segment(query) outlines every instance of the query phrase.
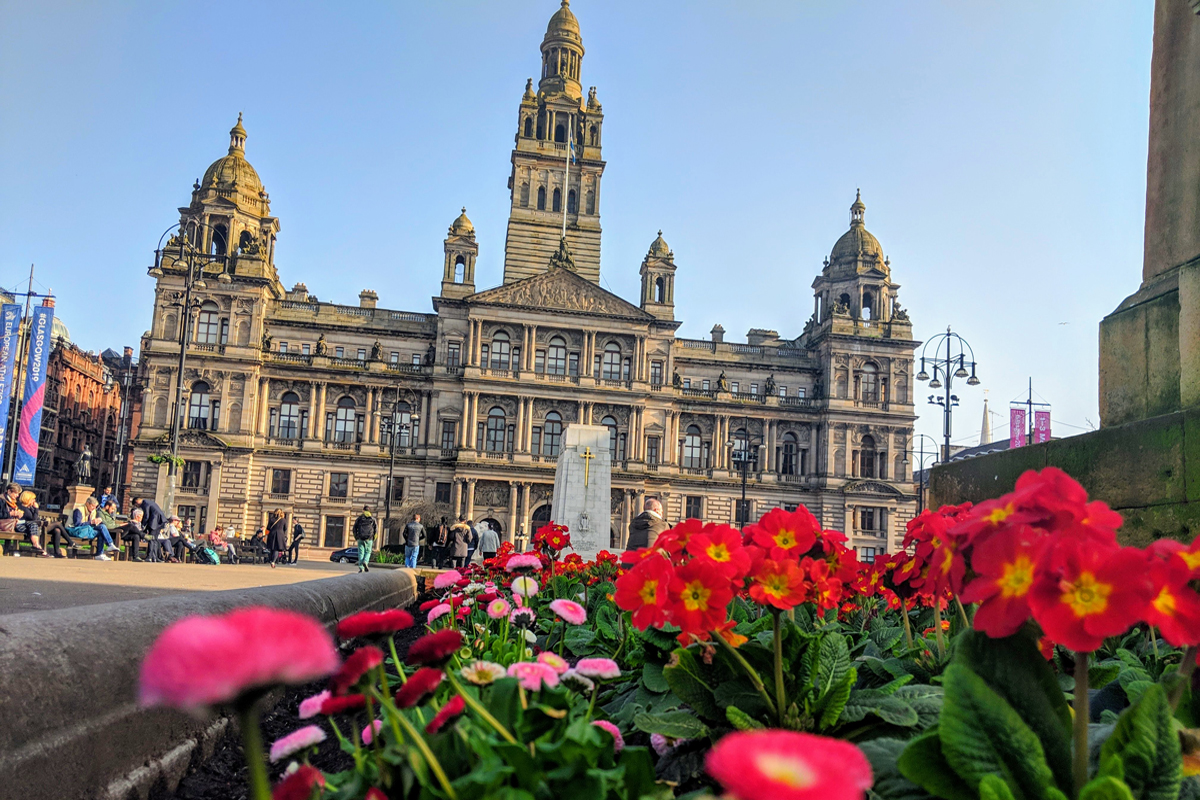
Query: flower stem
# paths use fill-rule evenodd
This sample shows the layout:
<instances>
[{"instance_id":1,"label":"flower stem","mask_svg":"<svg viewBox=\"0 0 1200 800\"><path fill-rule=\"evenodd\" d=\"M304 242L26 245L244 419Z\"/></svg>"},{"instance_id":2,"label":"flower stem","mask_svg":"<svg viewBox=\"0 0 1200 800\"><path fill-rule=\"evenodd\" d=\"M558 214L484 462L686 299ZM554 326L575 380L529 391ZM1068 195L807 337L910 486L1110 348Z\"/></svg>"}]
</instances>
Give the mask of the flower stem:
<instances>
[{"instance_id":1,"label":"flower stem","mask_svg":"<svg viewBox=\"0 0 1200 800\"><path fill-rule=\"evenodd\" d=\"M942 627L942 620L940 606L940 598L935 598L933 607L934 617L934 625L936 645L938 650L939 661L945 659L945 645Z\"/></svg>"},{"instance_id":2,"label":"flower stem","mask_svg":"<svg viewBox=\"0 0 1200 800\"><path fill-rule=\"evenodd\" d=\"M1149 625L1149 636L1151 641L1154 657L1156 661L1159 659L1159 649L1157 643L1157 636L1154 625Z\"/></svg>"},{"instance_id":3,"label":"flower stem","mask_svg":"<svg viewBox=\"0 0 1200 800\"><path fill-rule=\"evenodd\" d=\"M1173 713L1182 698L1184 692L1191 682L1193 674L1197 667L1198 646L1192 645L1186 648L1183 653L1183 660L1177 673L1177 680L1168 693L1168 699Z\"/></svg>"},{"instance_id":4,"label":"flower stem","mask_svg":"<svg viewBox=\"0 0 1200 800\"><path fill-rule=\"evenodd\" d=\"M763 699L771 714L776 714L776 704L766 691L764 683L758 674L739 652L717 632L713 632L713 637L725 647L731 655L745 670L753 686Z\"/></svg>"},{"instance_id":5,"label":"flower stem","mask_svg":"<svg viewBox=\"0 0 1200 800\"><path fill-rule=\"evenodd\" d=\"M908 608L906 599L901 598L902 618L904 626L905 641L907 650L911 652L914 647Z\"/></svg>"},{"instance_id":6,"label":"flower stem","mask_svg":"<svg viewBox=\"0 0 1200 800\"><path fill-rule=\"evenodd\" d=\"M1073 730L1073 775L1076 788L1081 788L1087 783L1088 773L1088 726L1090 719L1088 689L1088 652L1076 652L1074 673L1075 681L1073 706L1075 714Z\"/></svg>"},{"instance_id":7,"label":"flower stem","mask_svg":"<svg viewBox=\"0 0 1200 800\"><path fill-rule=\"evenodd\" d=\"M599 691L600 685L599 683L594 683L591 694L587 715L587 719L591 720L593 715L595 702Z\"/></svg>"},{"instance_id":8,"label":"flower stem","mask_svg":"<svg viewBox=\"0 0 1200 800\"><path fill-rule=\"evenodd\" d=\"M463 687L452 673L447 672L447 676L451 685L469 707L492 727L507 741L512 744L516 744L517 740L477 699L465 691Z\"/></svg>"},{"instance_id":9,"label":"flower stem","mask_svg":"<svg viewBox=\"0 0 1200 800\"><path fill-rule=\"evenodd\" d=\"M774 634L773 638L774 652L774 676L777 717L780 727L784 727L785 702L783 676L782 653L782 634L781 613L773 610L773 628Z\"/></svg>"},{"instance_id":10,"label":"flower stem","mask_svg":"<svg viewBox=\"0 0 1200 800\"><path fill-rule=\"evenodd\" d=\"M955 594L955 599L960 617L961 620L965 629L970 629L972 624L969 618L965 607L960 598Z\"/></svg>"},{"instance_id":11,"label":"flower stem","mask_svg":"<svg viewBox=\"0 0 1200 800\"><path fill-rule=\"evenodd\" d=\"M382 756L379 741L379 731L375 730L374 725L375 716L374 707L370 693L365 696L368 719L367 727L363 730L370 730L372 734L372 748L375 758L377 774L381 776L383 771Z\"/></svg>"},{"instance_id":12,"label":"flower stem","mask_svg":"<svg viewBox=\"0 0 1200 800\"><path fill-rule=\"evenodd\" d=\"M393 637L389 637L388 642L393 662L398 674L399 679L402 685L408 681L405 672L404 667L398 656Z\"/></svg>"},{"instance_id":13,"label":"flower stem","mask_svg":"<svg viewBox=\"0 0 1200 800\"><path fill-rule=\"evenodd\" d=\"M560 623L560 640L558 644L558 656L563 657L565 642L565 629L566 623L563 619Z\"/></svg>"},{"instance_id":14,"label":"flower stem","mask_svg":"<svg viewBox=\"0 0 1200 800\"><path fill-rule=\"evenodd\" d=\"M244 745L244 754L247 762L250 796L252 800L270 800L271 792L265 762L265 756L258 714L255 704L251 703L246 707L238 710L238 714Z\"/></svg>"},{"instance_id":15,"label":"flower stem","mask_svg":"<svg viewBox=\"0 0 1200 800\"><path fill-rule=\"evenodd\" d=\"M422 735L400 711L393 709L393 713L389 715L401 725L422 755L444 791L451 800L457 800L457 796L446 775L440 763L429 747Z\"/></svg>"}]
</instances>

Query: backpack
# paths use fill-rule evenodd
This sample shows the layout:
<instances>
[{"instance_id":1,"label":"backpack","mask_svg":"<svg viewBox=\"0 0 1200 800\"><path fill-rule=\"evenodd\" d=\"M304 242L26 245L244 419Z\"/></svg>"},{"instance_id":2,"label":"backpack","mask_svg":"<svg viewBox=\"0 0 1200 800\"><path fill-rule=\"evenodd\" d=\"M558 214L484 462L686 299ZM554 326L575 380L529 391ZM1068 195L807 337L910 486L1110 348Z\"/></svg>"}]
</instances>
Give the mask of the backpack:
<instances>
[{"instance_id":1,"label":"backpack","mask_svg":"<svg viewBox=\"0 0 1200 800\"><path fill-rule=\"evenodd\" d=\"M209 547L205 545L197 545L194 551L194 558L196 563L203 564L220 565L220 559L217 553Z\"/></svg>"}]
</instances>

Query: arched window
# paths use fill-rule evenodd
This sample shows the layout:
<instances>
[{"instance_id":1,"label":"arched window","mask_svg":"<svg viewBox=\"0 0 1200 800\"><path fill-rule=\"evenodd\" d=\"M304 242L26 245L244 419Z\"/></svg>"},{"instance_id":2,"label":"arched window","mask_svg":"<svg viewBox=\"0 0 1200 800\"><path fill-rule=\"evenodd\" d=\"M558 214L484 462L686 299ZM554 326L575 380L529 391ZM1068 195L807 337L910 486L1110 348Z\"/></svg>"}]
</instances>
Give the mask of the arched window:
<instances>
[{"instance_id":1,"label":"arched window","mask_svg":"<svg viewBox=\"0 0 1200 800\"><path fill-rule=\"evenodd\" d=\"M238 323L236 331L236 344L239 346L246 346L249 344L250 326L248 321L244 320Z\"/></svg>"},{"instance_id":2,"label":"arched window","mask_svg":"<svg viewBox=\"0 0 1200 800\"><path fill-rule=\"evenodd\" d=\"M532 117L526 117L524 124L524 130L523 132L525 137L532 137L533 133L533 121Z\"/></svg>"},{"instance_id":3,"label":"arched window","mask_svg":"<svg viewBox=\"0 0 1200 800\"><path fill-rule=\"evenodd\" d=\"M693 425L687 428L685 434L683 444L683 466L686 468L700 468L703 466L702 461L702 443L700 430L697 426Z\"/></svg>"},{"instance_id":4,"label":"arched window","mask_svg":"<svg viewBox=\"0 0 1200 800\"><path fill-rule=\"evenodd\" d=\"M210 245L210 254L220 256L226 255L228 248L228 232L227 227L223 224L218 224L212 228L212 233Z\"/></svg>"},{"instance_id":5,"label":"arched window","mask_svg":"<svg viewBox=\"0 0 1200 800\"><path fill-rule=\"evenodd\" d=\"M546 206L546 191L544 186L538 187L537 200L537 210L545 210Z\"/></svg>"},{"instance_id":6,"label":"arched window","mask_svg":"<svg viewBox=\"0 0 1200 800\"><path fill-rule=\"evenodd\" d=\"M536 139L543 140L545 137L545 119L543 115L539 114L537 121Z\"/></svg>"},{"instance_id":7,"label":"arched window","mask_svg":"<svg viewBox=\"0 0 1200 800\"><path fill-rule=\"evenodd\" d=\"M561 191L559 188L555 188L553 192L553 199L552 208L553 212L561 212L562 208L562 200Z\"/></svg>"},{"instance_id":8,"label":"arched window","mask_svg":"<svg viewBox=\"0 0 1200 800\"><path fill-rule=\"evenodd\" d=\"M529 206L530 194L530 186L528 182L522 182L520 190L520 203L521 207L526 208Z\"/></svg>"},{"instance_id":9,"label":"arched window","mask_svg":"<svg viewBox=\"0 0 1200 800\"><path fill-rule=\"evenodd\" d=\"M789 432L784 434L782 442L780 465L780 474L785 475L794 475L799 474L797 469L798 449L798 443L796 434Z\"/></svg>"},{"instance_id":10,"label":"arched window","mask_svg":"<svg viewBox=\"0 0 1200 800\"><path fill-rule=\"evenodd\" d=\"M660 276L655 279L655 284L654 301L657 303L665 303L665 282L664 277Z\"/></svg>"},{"instance_id":11,"label":"arched window","mask_svg":"<svg viewBox=\"0 0 1200 800\"><path fill-rule=\"evenodd\" d=\"M566 143L566 129L564 125L560 124L555 126L554 141L558 143Z\"/></svg>"},{"instance_id":12,"label":"arched window","mask_svg":"<svg viewBox=\"0 0 1200 800\"><path fill-rule=\"evenodd\" d=\"M602 364L602 378L606 380L620 380L621 358L621 351L619 345L615 343L608 343L605 348Z\"/></svg>"},{"instance_id":13,"label":"arched window","mask_svg":"<svg viewBox=\"0 0 1200 800\"><path fill-rule=\"evenodd\" d=\"M607 427L609 431L610 456L614 461L618 459L617 453L618 451L618 436L617 421L611 416L606 416L602 419L601 424Z\"/></svg>"},{"instance_id":14,"label":"arched window","mask_svg":"<svg viewBox=\"0 0 1200 800\"><path fill-rule=\"evenodd\" d=\"M879 402L879 390L878 369L874 364L868 362L862 366L859 378L859 383L860 397L863 402L868 402L872 403Z\"/></svg>"},{"instance_id":15,"label":"arched window","mask_svg":"<svg viewBox=\"0 0 1200 800\"><path fill-rule=\"evenodd\" d=\"M550 457L557 457L560 448L563 427L561 416L556 412L552 411L547 413L543 427L543 455Z\"/></svg>"},{"instance_id":16,"label":"arched window","mask_svg":"<svg viewBox=\"0 0 1200 800\"><path fill-rule=\"evenodd\" d=\"M597 145L598 139L598 133L596 125L591 125L589 131L589 144L593 146Z\"/></svg>"},{"instance_id":17,"label":"arched window","mask_svg":"<svg viewBox=\"0 0 1200 800\"><path fill-rule=\"evenodd\" d=\"M848 293L843 293L839 298L839 302L848 309L849 309L851 305L851 301L850 297Z\"/></svg>"},{"instance_id":18,"label":"arched window","mask_svg":"<svg viewBox=\"0 0 1200 800\"><path fill-rule=\"evenodd\" d=\"M456 257L454 271L454 282L459 284L463 283L465 276L465 260L463 256L460 255Z\"/></svg>"},{"instance_id":19,"label":"arched window","mask_svg":"<svg viewBox=\"0 0 1200 800\"><path fill-rule=\"evenodd\" d=\"M163 338L169 340L177 340L178 336L177 316L173 313L167 313L164 318L163 334Z\"/></svg>"},{"instance_id":20,"label":"arched window","mask_svg":"<svg viewBox=\"0 0 1200 800\"><path fill-rule=\"evenodd\" d=\"M490 362L491 369L508 369L510 365L510 355L511 349L509 337L507 333L503 331L497 331L493 336L491 349Z\"/></svg>"},{"instance_id":21,"label":"arched window","mask_svg":"<svg viewBox=\"0 0 1200 800\"><path fill-rule=\"evenodd\" d=\"M485 449L490 452L503 452L505 448L506 416L504 410L497 406L489 411L486 423Z\"/></svg>"},{"instance_id":22,"label":"arched window","mask_svg":"<svg viewBox=\"0 0 1200 800\"><path fill-rule=\"evenodd\" d=\"M198 318L196 334L196 342L202 344L217 344L219 340L220 330L219 308L215 302L206 300L201 307Z\"/></svg>"},{"instance_id":23,"label":"arched window","mask_svg":"<svg viewBox=\"0 0 1200 800\"><path fill-rule=\"evenodd\" d=\"M406 402L401 401L394 409L395 413L386 415L384 420L385 434L385 441L392 442L393 431L391 426L395 425L395 434L394 446L401 448L406 448L415 444L417 437L417 431L412 419L411 406Z\"/></svg>"},{"instance_id":24,"label":"arched window","mask_svg":"<svg viewBox=\"0 0 1200 800\"><path fill-rule=\"evenodd\" d=\"M333 437L334 442L347 443L356 441L356 403L351 397L342 397L338 402L334 420Z\"/></svg>"},{"instance_id":25,"label":"arched window","mask_svg":"<svg viewBox=\"0 0 1200 800\"><path fill-rule=\"evenodd\" d=\"M595 194L593 190L588 190L586 197L586 213L593 216L596 212L595 199Z\"/></svg>"},{"instance_id":26,"label":"arched window","mask_svg":"<svg viewBox=\"0 0 1200 800\"><path fill-rule=\"evenodd\" d=\"M863 295L862 302L861 317L865 320L871 320L873 316L874 299L872 294L866 291Z\"/></svg>"},{"instance_id":27,"label":"arched window","mask_svg":"<svg viewBox=\"0 0 1200 800\"><path fill-rule=\"evenodd\" d=\"M216 426L212 425L213 419L213 410L209 384L203 381L197 381L192 387L188 405L188 421L187 428L192 429L205 430Z\"/></svg>"},{"instance_id":28,"label":"arched window","mask_svg":"<svg viewBox=\"0 0 1200 800\"><path fill-rule=\"evenodd\" d=\"M577 204L575 191L573 189L568 192L568 203L567 210L569 214L577 214Z\"/></svg>"},{"instance_id":29,"label":"arched window","mask_svg":"<svg viewBox=\"0 0 1200 800\"><path fill-rule=\"evenodd\" d=\"M733 463L740 466L743 461L751 461L751 455L749 444L748 431L744 428L739 428L734 433L732 437L733 446L731 456Z\"/></svg>"},{"instance_id":30,"label":"arched window","mask_svg":"<svg viewBox=\"0 0 1200 800\"><path fill-rule=\"evenodd\" d=\"M872 478L876 477L876 456L875 441L871 435L864 435L861 440L859 456L859 477Z\"/></svg>"},{"instance_id":31,"label":"arched window","mask_svg":"<svg viewBox=\"0 0 1200 800\"><path fill-rule=\"evenodd\" d=\"M546 370L548 374L557 375L567 375L567 349L565 340L562 337L556 336L551 339L547 348L546 359Z\"/></svg>"},{"instance_id":32,"label":"arched window","mask_svg":"<svg viewBox=\"0 0 1200 800\"><path fill-rule=\"evenodd\" d=\"M154 427L163 428L167 427L167 403L166 398L160 396L154 400L152 419ZM66 429L60 428L60 434Z\"/></svg>"},{"instance_id":33,"label":"arched window","mask_svg":"<svg viewBox=\"0 0 1200 800\"><path fill-rule=\"evenodd\" d=\"M292 439L299 437L300 410L298 394L292 392L287 392L282 396L279 412L279 422L278 437Z\"/></svg>"}]
</instances>

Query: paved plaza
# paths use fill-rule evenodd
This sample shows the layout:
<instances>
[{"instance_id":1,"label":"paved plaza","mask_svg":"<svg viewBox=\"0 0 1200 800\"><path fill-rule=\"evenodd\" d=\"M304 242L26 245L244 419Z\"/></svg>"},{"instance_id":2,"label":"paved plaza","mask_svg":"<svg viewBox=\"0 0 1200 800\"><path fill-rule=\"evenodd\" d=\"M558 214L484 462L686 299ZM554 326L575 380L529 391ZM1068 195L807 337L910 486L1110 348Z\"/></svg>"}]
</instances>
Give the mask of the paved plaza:
<instances>
[{"instance_id":1,"label":"paved plaza","mask_svg":"<svg viewBox=\"0 0 1200 800\"><path fill-rule=\"evenodd\" d=\"M234 565L206 566L191 564L116 562L99 562L89 559L45 559L0 557L0 615L31 611L48 610L190 593L290 584L356 574L356 566L316 561L301 561L296 565L273 569L265 565Z\"/></svg>"}]
</instances>

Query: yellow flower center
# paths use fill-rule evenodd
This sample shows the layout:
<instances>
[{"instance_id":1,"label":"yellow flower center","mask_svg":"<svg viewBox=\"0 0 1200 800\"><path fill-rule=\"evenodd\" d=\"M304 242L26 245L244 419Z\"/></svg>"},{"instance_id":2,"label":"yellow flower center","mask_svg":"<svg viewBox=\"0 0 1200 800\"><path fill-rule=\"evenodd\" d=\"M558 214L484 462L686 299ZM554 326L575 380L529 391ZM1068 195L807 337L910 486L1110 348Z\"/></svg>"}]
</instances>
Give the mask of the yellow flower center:
<instances>
[{"instance_id":1,"label":"yellow flower center","mask_svg":"<svg viewBox=\"0 0 1200 800\"><path fill-rule=\"evenodd\" d=\"M1029 590L1033 581L1033 563L1029 556L1024 554L1019 554L1012 562L1005 564L1001 575L997 581L1002 597L1007 598L1024 596Z\"/></svg>"},{"instance_id":2,"label":"yellow flower center","mask_svg":"<svg viewBox=\"0 0 1200 800\"><path fill-rule=\"evenodd\" d=\"M639 591L639 596L644 603L651 604L656 604L657 600L659 580L646 580Z\"/></svg>"},{"instance_id":3,"label":"yellow flower center","mask_svg":"<svg viewBox=\"0 0 1200 800\"><path fill-rule=\"evenodd\" d=\"M760 581L764 591L773 597L780 598L787 594L788 582L786 576L782 574L770 574L764 579Z\"/></svg>"},{"instance_id":4,"label":"yellow flower center","mask_svg":"<svg viewBox=\"0 0 1200 800\"><path fill-rule=\"evenodd\" d=\"M706 553L711 560L721 562L727 562L732 558L728 548L725 543L715 543L708 546Z\"/></svg>"},{"instance_id":5,"label":"yellow flower center","mask_svg":"<svg viewBox=\"0 0 1200 800\"><path fill-rule=\"evenodd\" d=\"M781 530L774 536L774 540L777 546L786 549L793 547L796 543L796 539L794 533L788 530Z\"/></svg>"},{"instance_id":6,"label":"yellow flower center","mask_svg":"<svg viewBox=\"0 0 1200 800\"><path fill-rule=\"evenodd\" d=\"M708 601L712 591L698 580L688 584L682 594L681 598L687 611L708 610Z\"/></svg>"},{"instance_id":7,"label":"yellow flower center","mask_svg":"<svg viewBox=\"0 0 1200 800\"><path fill-rule=\"evenodd\" d=\"M983 518L988 522L994 524L998 524L1004 521L1015 512L1014 504L1010 503L1005 506L996 508L991 511Z\"/></svg>"},{"instance_id":8,"label":"yellow flower center","mask_svg":"<svg viewBox=\"0 0 1200 800\"><path fill-rule=\"evenodd\" d=\"M809 787L815 783L816 777L814 773L806 763L796 758L791 758L775 753L762 753L754 756L754 764L762 774L770 780L783 785L791 789L801 789Z\"/></svg>"},{"instance_id":9,"label":"yellow flower center","mask_svg":"<svg viewBox=\"0 0 1200 800\"><path fill-rule=\"evenodd\" d=\"M1200 567L1200 550L1193 552L1184 551L1178 552L1179 557L1183 559L1188 568L1194 570Z\"/></svg>"},{"instance_id":10,"label":"yellow flower center","mask_svg":"<svg viewBox=\"0 0 1200 800\"><path fill-rule=\"evenodd\" d=\"M945 575L949 573L952 567L954 554L952 549L944 549L942 561L940 568L942 575Z\"/></svg>"},{"instance_id":11,"label":"yellow flower center","mask_svg":"<svg viewBox=\"0 0 1200 800\"><path fill-rule=\"evenodd\" d=\"M1081 617L1103 613L1107 607L1109 597L1113 588L1112 584L1099 583L1091 572L1082 572L1074 583L1064 581L1062 585L1062 600L1071 607L1077 617Z\"/></svg>"},{"instance_id":12,"label":"yellow flower center","mask_svg":"<svg viewBox=\"0 0 1200 800\"><path fill-rule=\"evenodd\" d=\"M1158 595L1153 601L1153 605L1159 613L1169 616L1173 616L1176 609L1176 598L1171 592L1169 588L1164 586Z\"/></svg>"}]
</instances>

